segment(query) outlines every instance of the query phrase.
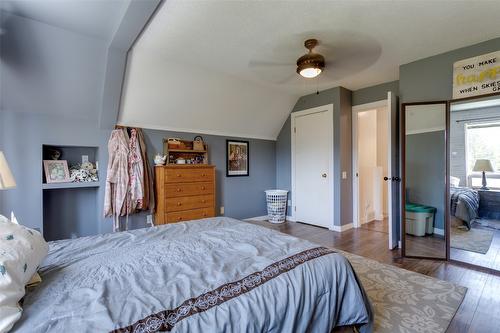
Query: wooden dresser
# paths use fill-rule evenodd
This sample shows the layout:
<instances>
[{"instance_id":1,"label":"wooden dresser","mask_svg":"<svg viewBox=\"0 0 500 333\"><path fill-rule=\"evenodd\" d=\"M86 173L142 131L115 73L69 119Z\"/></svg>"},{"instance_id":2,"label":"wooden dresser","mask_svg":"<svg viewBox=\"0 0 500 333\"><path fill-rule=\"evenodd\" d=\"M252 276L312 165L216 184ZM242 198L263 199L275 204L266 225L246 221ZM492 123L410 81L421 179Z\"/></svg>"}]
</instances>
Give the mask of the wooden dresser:
<instances>
[{"instance_id":1,"label":"wooden dresser","mask_svg":"<svg viewBox=\"0 0 500 333\"><path fill-rule=\"evenodd\" d=\"M162 224L179 222L198 219L215 216L215 166L209 165L175 165L172 164L163 166L155 166L156 209L155 218L155 224Z\"/></svg>"}]
</instances>

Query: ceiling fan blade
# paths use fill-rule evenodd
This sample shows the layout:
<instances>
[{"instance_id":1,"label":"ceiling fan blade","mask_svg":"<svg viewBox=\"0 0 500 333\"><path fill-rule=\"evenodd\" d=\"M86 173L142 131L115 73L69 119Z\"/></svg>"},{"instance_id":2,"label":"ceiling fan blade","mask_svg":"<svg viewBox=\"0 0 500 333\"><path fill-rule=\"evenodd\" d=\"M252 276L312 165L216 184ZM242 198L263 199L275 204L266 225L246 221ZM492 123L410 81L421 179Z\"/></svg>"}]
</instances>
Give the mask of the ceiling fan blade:
<instances>
[{"instance_id":1,"label":"ceiling fan blade","mask_svg":"<svg viewBox=\"0 0 500 333\"><path fill-rule=\"evenodd\" d=\"M287 63L268 61L250 61L248 65L250 67L264 67L279 66L283 67L288 66L295 66L295 63Z\"/></svg>"}]
</instances>

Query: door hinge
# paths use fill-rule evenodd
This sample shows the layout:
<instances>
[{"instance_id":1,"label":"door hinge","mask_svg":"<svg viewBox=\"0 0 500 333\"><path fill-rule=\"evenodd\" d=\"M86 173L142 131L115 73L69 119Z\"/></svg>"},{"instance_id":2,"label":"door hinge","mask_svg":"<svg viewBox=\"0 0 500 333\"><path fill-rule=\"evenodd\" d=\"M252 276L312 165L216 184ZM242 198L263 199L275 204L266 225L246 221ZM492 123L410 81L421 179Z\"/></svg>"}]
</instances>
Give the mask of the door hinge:
<instances>
[{"instance_id":1,"label":"door hinge","mask_svg":"<svg viewBox=\"0 0 500 333\"><path fill-rule=\"evenodd\" d=\"M294 133L296 133L296 127L294 127Z\"/></svg>"}]
</instances>

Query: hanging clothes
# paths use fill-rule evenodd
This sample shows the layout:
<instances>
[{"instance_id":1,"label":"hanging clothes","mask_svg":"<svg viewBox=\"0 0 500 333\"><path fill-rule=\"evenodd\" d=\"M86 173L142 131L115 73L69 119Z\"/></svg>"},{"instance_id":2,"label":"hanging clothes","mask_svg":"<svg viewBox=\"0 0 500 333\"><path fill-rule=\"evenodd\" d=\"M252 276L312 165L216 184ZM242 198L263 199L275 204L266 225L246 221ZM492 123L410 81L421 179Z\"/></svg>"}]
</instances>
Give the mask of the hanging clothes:
<instances>
[{"instance_id":1,"label":"hanging clothes","mask_svg":"<svg viewBox=\"0 0 500 333\"><path fill-rule=\"evenodd\" d=\"M155 207L154 188L153 183L152 170L150 164L147 154L147 149L145 140L144 135L142 129L137 128L137 137L143 163L144 177L144 186L143 193L144 197L143 201L142 210L145 211L149 210L152 213L154 213Z\"/></svg>"},{"instance_id":2,"label":"hanging clothes","mask_svg":"<svg viewBox=\"0 0 500 333\"><path fill-rule=\"evenodd\" d=\"M127 200L127 214L133 214L137 210L142 210L144 195L144 168L140 146L137 135L137 130L133 128L130 133L129 145L128 162L129 184L129 192Z\"/></svg>"},{"instance_id":3,"label":"hanging clothes","mask_svg":"<svg viewBox=\"0 0 500 333\"><path fill-rule=\"evenodd\" d=\"M129 151L129 147L127 135L125 129L116 129L112 131L108 144L108 162L105 193L104 212L105 217L113 217L113 231L120 231L119 216L126 202L129 184L128 159Z\"/></svg>"}]
</instances>

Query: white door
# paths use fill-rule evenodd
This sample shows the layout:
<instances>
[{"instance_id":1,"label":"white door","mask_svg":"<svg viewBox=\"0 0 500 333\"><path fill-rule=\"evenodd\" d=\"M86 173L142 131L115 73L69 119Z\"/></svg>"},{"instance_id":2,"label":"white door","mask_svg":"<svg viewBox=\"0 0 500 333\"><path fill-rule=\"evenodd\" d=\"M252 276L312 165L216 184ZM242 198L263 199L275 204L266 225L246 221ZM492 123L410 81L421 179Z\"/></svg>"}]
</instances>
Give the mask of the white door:
<instances>
[{"instance_id":1,"label":"white door","mask_svg":"<svg viewBox=\"0 0 500 333\"><path fill-rule=\"evenodd\" d=\"M293 216L296 221L312 224L333 229L333 105L292 113L292 184Z\"/></svg>"}]
</instances>

